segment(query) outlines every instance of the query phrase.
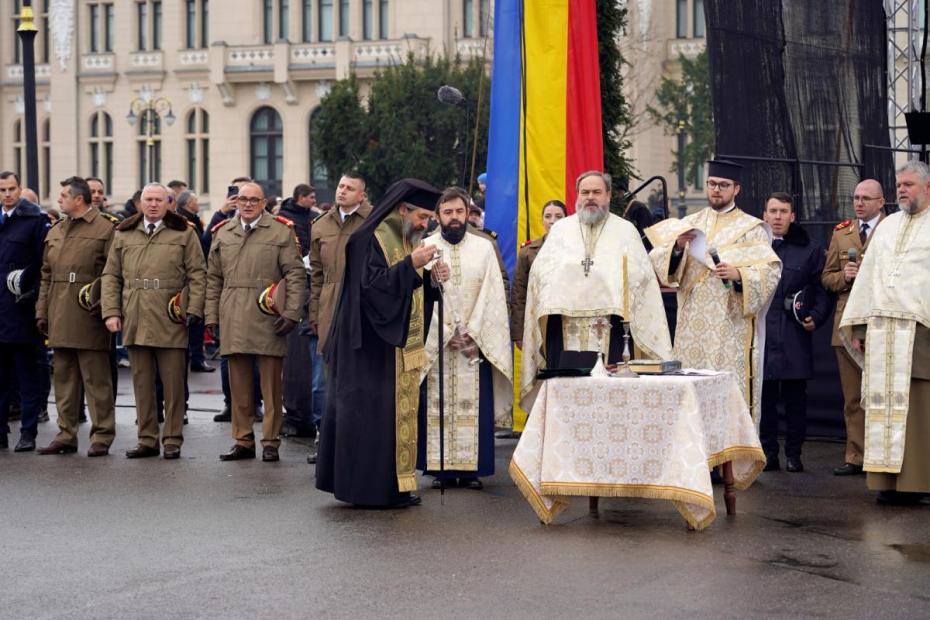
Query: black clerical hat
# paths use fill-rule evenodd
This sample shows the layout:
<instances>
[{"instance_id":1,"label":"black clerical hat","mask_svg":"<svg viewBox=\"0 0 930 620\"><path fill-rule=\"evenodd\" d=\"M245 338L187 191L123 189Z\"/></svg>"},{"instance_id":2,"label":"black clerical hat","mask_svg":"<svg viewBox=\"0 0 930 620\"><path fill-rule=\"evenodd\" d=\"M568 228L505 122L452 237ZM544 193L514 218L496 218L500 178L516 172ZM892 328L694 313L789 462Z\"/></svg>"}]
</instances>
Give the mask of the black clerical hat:
<instances>
[{"instance_id":1,"label":"black clerical hat","mask_svg":"<svg viewBox=\"0 0 930 620\"><path fill-rule=\"evenodd\" d=\"M407 178L392 184L385 193L385 197L379 205L388 204L390 208L402 202L431 211L436 211L438 201L441 195L440 191L428 183L417 179Z\"/></svg>"},{"instance_id":2,"label":"black clerical hat","mask_svg":"<svg viewBox=\"0 0 930 620\"><path fill-rule=\"evenodd\" d=\"M729 179L738 184L740 183L743 166L732 161L726 160L708 160L708 176Z\"/></svg>"}]
</instances>

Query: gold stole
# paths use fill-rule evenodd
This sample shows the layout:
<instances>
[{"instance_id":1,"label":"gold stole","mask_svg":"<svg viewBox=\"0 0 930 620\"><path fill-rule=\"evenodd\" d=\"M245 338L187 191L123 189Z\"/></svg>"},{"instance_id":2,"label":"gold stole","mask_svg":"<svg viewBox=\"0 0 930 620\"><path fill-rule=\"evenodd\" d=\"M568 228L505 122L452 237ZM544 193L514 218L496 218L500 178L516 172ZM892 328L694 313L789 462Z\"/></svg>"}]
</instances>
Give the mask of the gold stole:
<instances>
[{"instance_id":1,"label":"gold stole","mask_svg":"<svg viewBox=\"0 0 930 620\"><path fill-rule=\"evenodd\" d=\"M395 465L399 492L415 491L417 487L415 477L417 430L417 414L419 403L419 369L426 366L426 356L424 343L423 288L417 288L413 291L407 340L402 348L397 348L395 356ZM375 235L388 263L392 267L402 261L410 252L402 233L402 217L395 211L376 228Z\"/></svg>"}]
</instances>

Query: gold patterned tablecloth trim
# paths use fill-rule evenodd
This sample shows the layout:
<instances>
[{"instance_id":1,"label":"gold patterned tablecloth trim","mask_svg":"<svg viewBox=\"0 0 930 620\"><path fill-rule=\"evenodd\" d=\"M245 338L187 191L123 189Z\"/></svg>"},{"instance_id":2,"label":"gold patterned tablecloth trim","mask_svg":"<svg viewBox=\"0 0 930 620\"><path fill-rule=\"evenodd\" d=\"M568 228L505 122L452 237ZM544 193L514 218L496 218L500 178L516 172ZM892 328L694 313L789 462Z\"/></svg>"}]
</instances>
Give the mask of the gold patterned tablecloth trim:
<instances>
[{"instance_id":1,"label":"gold patterned tablecloth trim","mask_svg":"<svg viewBox=\"0 0 930 620\"><path fill-rule=\"evenodd\" d=\"M750 487L765 467L766 459L763 449L750 446L732 446L716 453L710 455L707 460L708 468L713 468L728 462L734 461L740 458L753 461L753 467L746 476L739 480L734 477L734 487L738 490L744 490Z\"/></svg>"},{"instance_id":2,"label":"gold patterned tablecloth trim","mask_svg":"<svg viewBox=\"0 0 930 620\"><path fill-rule=\"evenodd\" d=\"M568 501L557 498L552 498L553 502L552 508L547 508L542 497L536 490L530 481L513 459L509 466L509 472L514 483L529 503L541 521L545 524L550 524L558 514L568 507Z\"/></svg>"}]
</instances>

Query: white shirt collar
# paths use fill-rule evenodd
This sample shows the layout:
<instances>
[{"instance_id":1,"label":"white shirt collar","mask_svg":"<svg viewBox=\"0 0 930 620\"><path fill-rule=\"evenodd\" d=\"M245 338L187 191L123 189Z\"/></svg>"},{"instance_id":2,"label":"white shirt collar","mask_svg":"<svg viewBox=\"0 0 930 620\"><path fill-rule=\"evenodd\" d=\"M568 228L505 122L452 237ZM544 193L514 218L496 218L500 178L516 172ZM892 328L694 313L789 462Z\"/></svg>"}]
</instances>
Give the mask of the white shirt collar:
<instances>
[{"instance_id":1,"label":"white shirt collar","mask_svg":"<svg viewBox=\"0 0 930 620\"><path fill-rule=\"evenodd\" d=\"M11 216L15 210L17 205L12 206L14 207L8 209L5 206L1 207L4 216L7 217Z\"/></svg>"},{"instance_id":2,"label":"white shirt collar","mask_svg":"<svg viewBox=\"0 0 930 620\"><path fill-rule=\"evenodd\" d=\"M154 221L150 221L146 218L143 218L144 224L144 229L148 230L150 224L154 224L155 227L154 230L158 230L158 229L162 224L163 220L161 219Z\"/></svg>"},{"instance_id":3,"label":"white shirt collar","mask_svg":"<svg viewBox=\"0 0 930 620\"><path fill-rule=\"evenodd\" d=\"M244 221L245 220L240 220L242 225L244 232L247 226L254 228L260 221L263 216L263 212L261 212L258 217L249 224Z\"/></svg>"},{"instance_id":4,"label":"white shirt collar","mask_svg":"<svg viewBox=\"0 0 930 620\"><path fill-rule=\"evenodd\" d=\"M342 222L344 222L348 216L357 211L360 205L357 205L348 211L343 211L342 207L338 207Z\"/></svg>"},{"instance_id":5,"label":"white shirt collar","mask_svg":"<svg viewBox=\"0 0 930 620\"><path fill-rule=\"evenodd\" d=\"M876 228L878 222L881 216L881 213L879 213L872 218L872 219L867 221L859 220L859 227L861 232L863 224L868 224L868 229L866 232L867 239L871 235L872 231Z\"/></svg>"}]
</instances>

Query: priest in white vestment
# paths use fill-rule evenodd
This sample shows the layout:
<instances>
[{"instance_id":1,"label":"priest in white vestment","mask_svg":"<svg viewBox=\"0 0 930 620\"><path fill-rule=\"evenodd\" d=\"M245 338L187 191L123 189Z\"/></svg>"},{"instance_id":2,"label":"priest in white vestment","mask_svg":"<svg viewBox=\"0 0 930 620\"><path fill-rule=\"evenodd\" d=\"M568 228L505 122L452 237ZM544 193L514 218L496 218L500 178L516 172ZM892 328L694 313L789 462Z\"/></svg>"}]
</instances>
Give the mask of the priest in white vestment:
<instances>
[{"instance_id":1,"label":"priest in white vestment","mask_svg":"<svg viewBox=\"0 0 930 620\"><path fill-rule=\"evenodd\" d=\"M538 371L558 365L558 355L563 351L596 351L604 354L607 364L618 362L622 352L622 321L629 321L637 358L672 360L669 330L658 284L639 234L634 226L627 221L610 213L611 179L608 174L592 171L583 173L576 182L578 196L575 214L560 220L553 225L530 270L525 311L521 381L521 406L530 411L539 388Z\"/></svg>"},{"instance_id":2,"label":"priest in white vestment","mask_svg":"<svg viewBox=\"0 0 930 620\"><path fill-rule=\"evenodd\" d=\"M449 188L441 196L437 213L440 224L440 232L429 237L423 242L440 248L441 256L431 267L431 280L442 283L444 314L442 342L444 358L444 454L440 463L439 394L439 326L438 309L433 309L427 337L426 397L422 402L419 428L418 468L435 477L434 486L445 480L445 485L476 489L482 488L481 478L494 474L494 427L511 428L512 378L513 369L508 310L505 288L493 242L487 238L468 231L466 225L468 195L459 188Z\"/></svg>"},{"instance_id":3,"label":"priest in white vestment","mask_svg":"<svg viewBox=\"0 0 930 620\"><path fill-rule=\"evenodd\" d=\"M682 219L669 219L647 229L646 234L653 246L650 256L657 275L664 286L676 286L678 305L674 350L683 367L731 371L735 374L757 427L761 413L761 394L766 312L781 275L782 263L771 247L771 232L763 221L740 210L734 202L740 188L741 165L721 160L709 162L708 178L705 185L709 206Z\"/></svg>"},{"instance_id":4,"label":"priest in white vestment","mask_svg":"<svg viewBox=\"0 0 930 620\"><path fill-rule=\"evenodd\" d=\"M930 491L930 320L930 168L918 161L910 161L897 170L896 185L900 211L885 218L881 226L875 229L853 285L840 324L840 337L853 359L863 368L862 403L865 412L865 443L863 468L867 473L867 488L880 491L878 502L894 504L914 504Z\"/></svg>"}]
</instances>

